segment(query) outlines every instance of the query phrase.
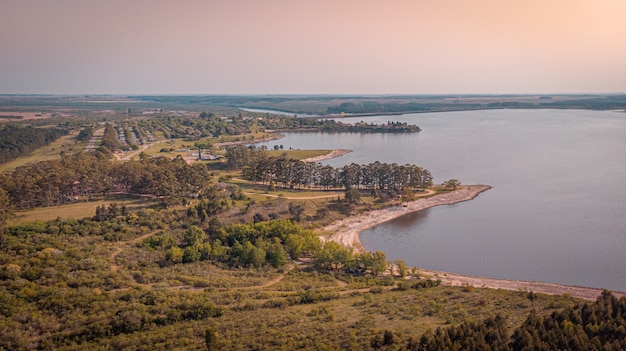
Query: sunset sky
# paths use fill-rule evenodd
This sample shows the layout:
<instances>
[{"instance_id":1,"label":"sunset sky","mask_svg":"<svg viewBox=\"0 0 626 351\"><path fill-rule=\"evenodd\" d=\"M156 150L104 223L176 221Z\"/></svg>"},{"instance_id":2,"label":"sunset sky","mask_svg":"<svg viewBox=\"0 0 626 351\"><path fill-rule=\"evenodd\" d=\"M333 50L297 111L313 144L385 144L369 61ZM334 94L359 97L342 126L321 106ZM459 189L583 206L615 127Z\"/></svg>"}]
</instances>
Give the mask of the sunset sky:
<instances>
[{"instance_id":1,"label":"sunset sky","mask_svg":"<svg viewBox=\"0 0 626 351\"><path fill-rule=\"evenodd\" d=\"M314 0L105 0L0 0L0 93L119 94L457 94L626 92L626 0L620 0Z\"/></svg>"}]
</instances>

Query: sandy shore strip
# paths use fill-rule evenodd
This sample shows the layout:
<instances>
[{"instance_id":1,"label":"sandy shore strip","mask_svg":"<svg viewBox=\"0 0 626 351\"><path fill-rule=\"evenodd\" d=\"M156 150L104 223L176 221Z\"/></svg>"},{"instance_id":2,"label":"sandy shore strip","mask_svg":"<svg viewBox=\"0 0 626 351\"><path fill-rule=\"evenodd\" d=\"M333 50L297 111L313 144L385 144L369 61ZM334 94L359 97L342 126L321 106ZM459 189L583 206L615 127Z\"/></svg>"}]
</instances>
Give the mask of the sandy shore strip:
<instances>
[{"instance_id":1,"label":"sandy shore strip","mask_svg":"<svg viewBox=\"0 0 626 351\"><path fill-rule=\"evenodd\" d=\"M304 159L302 159L302 161L307 162L317 162L329 159L340 157L348 153L352 152L352 150L339 149L336 149L332 150L328 153L324 155L317 156Z\"/></svg>"},{"instance_id":2,"label":"sandy shore strip","mask_svg":"<svg viewBox=\"0 0 626 351\"><path fill-rule=\"evenodd\" d=\"M464 275L439 271L419 269L421 274L435 277L441 280L443 284L454 286L472 286L478 288L487 288L518 291L532 291L535 293L540 293L550 295L559 295L568 294L573 297L588 300L596 300L598 296L602 293L603 289L591 288L556 284L551 283L513 280L490 278ZM612 293L618 298L626 296L626 293L613 291Z\"/></svg>"},{"instance_id":3,"label":"sandy shore strip","mask_svg":"<svg viewBox=\"0 0 626 351\"><path fill-rule=\"evenodd\" d=\"M472 186L464 186L452 192L420 199L406 204L406 207L396 206L385 209L371 211L336 222L324 228L323 231L334 233L329 236L320 237L322 241L335 241L346 247L352 247L358 252L365 252L358 236L365 230L403 215L435 206L453 204L470 200L492 187L484 185L474 185ZM601 293L603 289L590 288L547 283L500 279L471 276L439 271L419 269L421 274L436 277L441 280L444 284L452 286L472 286L478 288L488 288L508 290L517 290L554 295L568 294L573 297L588 300L595 300ZM615 296L620 297L626 296L624 292L613 292Z\"/></svg>"},{"instance_id":4,"label":"sandy shore strip","mask_svg":"<svg viewBox=\"0 0 626 351\"><path fill-rule=\"evenodd\" d=\"M351 247L360 252L365 251L359 239L359 236L361 232L374 226L394 219L406 214L435 206L452 204L470 200L476 197L478 194L491 188L490 186L484 185L474 185L470 186L463 186L452 192L419 199L405 204L405 206L395 206L384 209L370 211L338 221L322 229L327 232L332 232L333 234L327 237L321 237L323 241L335 241L346 247Z\"/></svg>"}]
</instances>

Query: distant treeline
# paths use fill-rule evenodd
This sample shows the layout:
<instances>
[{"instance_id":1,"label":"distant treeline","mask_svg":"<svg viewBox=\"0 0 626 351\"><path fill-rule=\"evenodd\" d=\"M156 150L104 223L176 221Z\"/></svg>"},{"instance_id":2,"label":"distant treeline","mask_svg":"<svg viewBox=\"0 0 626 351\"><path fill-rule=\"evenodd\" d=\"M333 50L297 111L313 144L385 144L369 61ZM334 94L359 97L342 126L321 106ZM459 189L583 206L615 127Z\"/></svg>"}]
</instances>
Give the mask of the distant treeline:
<instances>
[{"instance_id":1,"label":"distant treeline","mask_svg":"<svg viewBox=\"0 0 626 351\"><path fill-rule=\"evenodd\" d=\"M287 130L337 132L372 133L403 133L418 132L422 130L416 125L411 125L401 122L388 122L385 124L379 124L359 122L350 124L330 119L301 118L280 116L280 117L273 116L259 120L258 124L263 126L267 129L278 130Z\"/></svg>"},{"instance_id":2,"label":"distant treeline","mask_svg":"<svg viewBox=\"0 0 626 351\"><path fill-rule=\"evenodd\" d=\"M626 109L626 95L622 94L610 95L577 95L544 95L533 101L510 101L515 98L534 97L525 95L437 95L341 96L298 95L268 96L231 96L227 95L217 96L141 96L136 98L143 100L160 103L176 103L214 105L271 109L300 113L299 109L306 109L308 113L329 114L346 113L355 114L417 112L503 108L522 109L545 108L570 109L615 110ZM462 98L484 98L488 100L496 100L487 103L468 100ZM335 103L342 100L345 102Z\"/></svg>"},{"instance_id":3,"label":"distant treeline","mask_svg":"<svg viewBox=\"0 0 626 351\"><path fill-rule=\"evenodd\" d=\"M588 96L577 99L566 99L554 101L551 97L547 96L531 102L521 101L498 101L486 103L468 102L406 102L407 103L393 102L365 101L356 103L352 102L345 102L335 106L328 107L326 112L329 114L338 114L342 113L351 114L385 114L396 113L459 110L494 109L534 109L539 108L572 109L611 110L621 110L626 109L626 95L615 95L613 96Z\"/></svg>"},{"instance_id":4,"label":"distant treeline","mask_svg":"<svg viewBox=\"0 0 626 351\"><path fill-rule=\"evenodd\" d=\"M31 126L23 127L9 124L4 126L0 131L0 164L6 163L19 157L27 154L38 148L48 144L60 137L68 134L68 130L56 128L35 128Z\"/></svg>"},{"instance_id":5,"label":"distant treeline","mask_svg":"<svg viewBox=\"0 0 626 351\"><path fill-rule=\"evenodd\" d=\"M327 113L332 114L346 113L350 114L379 113L388 113L414 111L427 111L432 109L431 104L420 103L416 102L402 103L390 103L368 102L357 103L345 102L337 106L329 107L328 106ZM436 106L441 106L441 104L436 104Z\"/></svg>"}]
</instances>

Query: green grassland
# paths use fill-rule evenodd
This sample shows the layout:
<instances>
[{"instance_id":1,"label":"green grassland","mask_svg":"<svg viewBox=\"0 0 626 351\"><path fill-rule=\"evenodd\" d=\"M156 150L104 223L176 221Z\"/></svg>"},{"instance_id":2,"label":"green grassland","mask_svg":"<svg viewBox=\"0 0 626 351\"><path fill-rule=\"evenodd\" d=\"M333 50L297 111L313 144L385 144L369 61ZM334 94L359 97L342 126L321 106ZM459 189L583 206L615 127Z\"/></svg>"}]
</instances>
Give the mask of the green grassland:
<instances>
[{"instance_id":1,"label":"green grassland","mask_svg":"<svg viewBox=\"0 0 626 351\"><path fill-rule=\"evenodd\" d=\"M146 197L139 197L128 195L110 195L105 198L101 196L95 197L91 199L83 199L75 203L57 206L53 205L45 207L22 211L17 211L9 221L9 225L18 225L39 220L44 221L52 220L58 218L72 218L77 219L95 216L97 206L114 204L121 206L125 206L130 210L134 210L153 207L157 205L157 201Z\"/></svg>"}]
</instances>

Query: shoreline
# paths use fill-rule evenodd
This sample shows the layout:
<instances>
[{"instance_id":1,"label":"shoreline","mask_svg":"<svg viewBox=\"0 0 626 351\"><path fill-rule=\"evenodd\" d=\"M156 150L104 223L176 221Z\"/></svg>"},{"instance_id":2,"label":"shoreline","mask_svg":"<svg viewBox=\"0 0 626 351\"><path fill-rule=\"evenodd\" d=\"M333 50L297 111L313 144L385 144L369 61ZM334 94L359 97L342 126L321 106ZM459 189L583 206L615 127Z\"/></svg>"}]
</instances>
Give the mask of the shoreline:
<instances>
[{"instance_id":1,"label":"shoreline","mask_svg":"<svg viewBox=\"0 0 626 351\"><path fill-rule=\"evenodd\" d=\"M344 246L353 248L358 252L366 252L359 239L360 233L379 224L395 219L406 214L441 205L448 205L471 200L484 191L492 188L486 185L472 185L470 186L463 186L452 192L419 199L408 203L404 206L394 206L383 209L370 211L338 221L323 228L323 230L334 233L327 237L321 237L323 241L335 241Z\"/></svg>"},{"instance_id":2,"label":"shoreline","mask_svg":"<svg viewBox=\"0 0 626 351\"><path fill-rule=\"evenodd\" d=\"M345 247L352 248L357 252L361 253L366 251L362 245L359 237L362 232L377 225L402 216L406 214L441 205L448 205L471 200L492 187L485 185L473 185L469 186L463 186L459 189L452 192L419 199L408 203L406 207L394 206L389 208L367 212L341 220L324 227L322 231L334 233L329 236L319 236L323 242L334 241ZM513 280L473 276L434 270L423 269L417 268L420 272L441 279L443 284L451 286L471 286L475 288L485 288L509 290L531 291L549 295L559 295L568 294L573 297L588 300L594 300L601 294L604 289L574 286L543 282ZM617 298L625 297L626 293L622 292L611 291Z\"/></svg>"},{"instance_id":3,"label":"shoreline","mask_svg":"<svg viewBox=\"0 0 626 351\"><path fill-rule=\"evenodd\" d=\"M336 158L340 157L348 153L352 152L352 150L340 149L333 149L329 153L322 155L303 159L300 161L307 162L317 162L329 159Z\"/></svg>"}]
</instances>

